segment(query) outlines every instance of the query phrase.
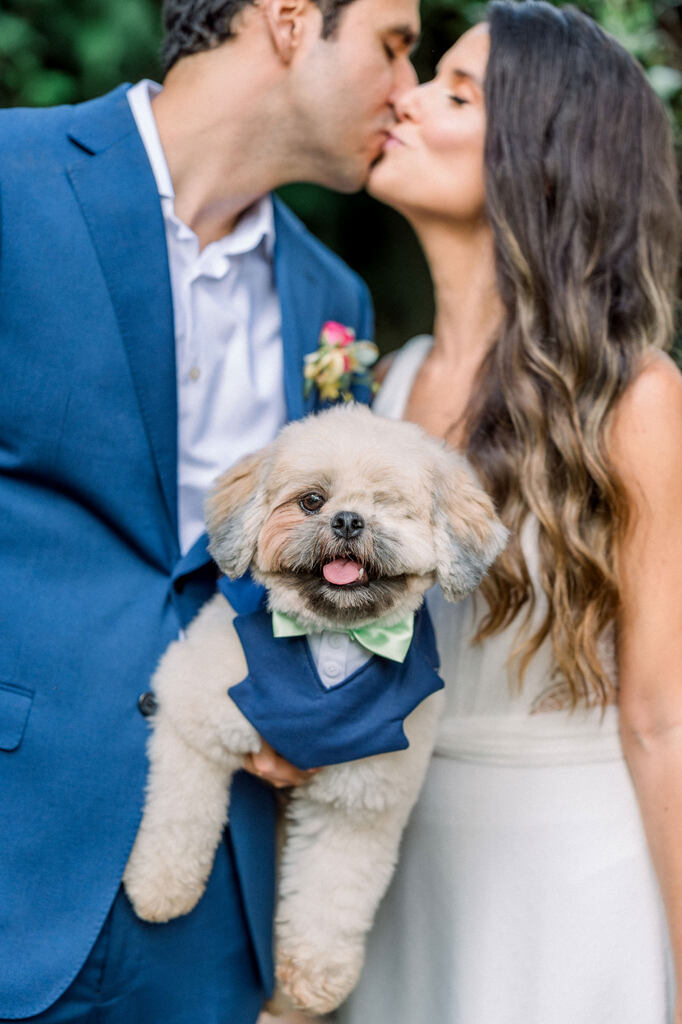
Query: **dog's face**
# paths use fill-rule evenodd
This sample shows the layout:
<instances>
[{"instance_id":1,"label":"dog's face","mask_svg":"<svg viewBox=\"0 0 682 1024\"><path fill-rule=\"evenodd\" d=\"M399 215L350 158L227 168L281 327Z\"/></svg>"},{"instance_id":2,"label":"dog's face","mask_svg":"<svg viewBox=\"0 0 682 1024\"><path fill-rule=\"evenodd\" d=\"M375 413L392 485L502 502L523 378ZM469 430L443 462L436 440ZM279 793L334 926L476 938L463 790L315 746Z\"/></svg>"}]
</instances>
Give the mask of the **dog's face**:
<instances>
[{"instance_id":1,"label":"dog's face","mask_svg":"<svg viewBox=\"0 0 682 1024\"><path fill-rule=\"evenodd\" d=\"M219 479L206 505L212 557L228 576L240 576L250 566L254 577L268 587L270 607L296 617L310 628L358 625L375 620L396 621L420 605L424 591L438 579L447 598L457 600L473 591L506 542L506 532L465 460L413 424L381 419L362 406L344 406L288 425L270 446L243 460Z\"/></svg>"}]
</instances>

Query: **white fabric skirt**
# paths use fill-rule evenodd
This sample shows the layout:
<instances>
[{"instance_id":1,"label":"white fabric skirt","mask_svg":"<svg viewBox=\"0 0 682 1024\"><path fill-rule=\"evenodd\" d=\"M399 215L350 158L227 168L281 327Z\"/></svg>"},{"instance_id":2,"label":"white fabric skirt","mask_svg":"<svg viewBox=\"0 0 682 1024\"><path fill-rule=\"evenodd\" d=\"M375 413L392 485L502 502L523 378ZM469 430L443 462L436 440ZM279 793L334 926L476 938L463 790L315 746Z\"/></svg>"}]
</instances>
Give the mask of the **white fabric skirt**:
<instances>
[{"instance_id":1,"label":"white fabric skirt","mask_svg":"<svg viewBox=\"0 0 682 1024\"><path fill-rule=\"evenodd\" d=\"M629 774L622 758L586 764L533 765L484 763L436 756L403 842L399 866L370 937L366 967L358 989L338 1014L339 1024L668 1024L672 1019L673 998L664 915Z\"/></svg>"}]
</instances>

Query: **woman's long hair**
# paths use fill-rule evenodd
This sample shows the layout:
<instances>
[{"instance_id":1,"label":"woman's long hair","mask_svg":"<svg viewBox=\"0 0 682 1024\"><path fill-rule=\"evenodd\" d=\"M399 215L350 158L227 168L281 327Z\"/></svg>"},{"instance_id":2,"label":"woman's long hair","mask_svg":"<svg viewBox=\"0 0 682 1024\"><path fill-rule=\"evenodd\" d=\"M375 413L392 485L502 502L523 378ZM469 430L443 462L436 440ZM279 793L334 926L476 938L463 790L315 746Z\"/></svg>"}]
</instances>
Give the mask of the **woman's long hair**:
<instances>
[{"instance_id":1,"label":"woman's long hair","mask_svg":"<svg viewBox=\"0 0 682 1024\"><path fill-rule=\"evenodd\" d=\"M590 19L572 8L559 9L543 2L502 2L489 6L490 53L485 84L487 119L485 158L487 212L495 237L497 281L505 312L503 330L482 367L466 419L469 454L514 538L481 587L490 607L477 634L479 640L500 630L525 610L514 655L520 679L539 645L549 636L564 703L605 703L612 699L612 683L599 656L599 639L618 611L617 548L627 526L628 511L624 491L608 460L607 437L610 413L640 367L644 350L670 346L679 242L675 160L666 115L636 62ZM536 599L518 538L528 512L539 522L540 582L549 604L541 624L530 625Z\"/></svg>"}]
</instances>

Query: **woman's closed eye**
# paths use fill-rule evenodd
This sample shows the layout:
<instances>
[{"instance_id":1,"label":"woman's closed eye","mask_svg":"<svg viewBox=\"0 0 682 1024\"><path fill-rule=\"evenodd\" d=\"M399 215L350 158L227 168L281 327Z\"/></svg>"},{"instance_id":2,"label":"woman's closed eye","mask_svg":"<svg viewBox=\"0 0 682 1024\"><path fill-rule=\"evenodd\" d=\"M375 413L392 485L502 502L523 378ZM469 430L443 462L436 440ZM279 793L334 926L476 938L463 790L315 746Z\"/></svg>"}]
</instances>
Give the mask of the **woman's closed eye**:
<instances>
[{"instance_id":1,"label":"woman's closed eye","mask_svg":"<svg viewBox=\"0 0 682 1024\"><path fill-rule=\"evenodd\" d=\"M470 101L463 97L459 95L455 94L449 94L449 99L458 106L462 106L468 104Z\"/></svg>"}]
</instances>

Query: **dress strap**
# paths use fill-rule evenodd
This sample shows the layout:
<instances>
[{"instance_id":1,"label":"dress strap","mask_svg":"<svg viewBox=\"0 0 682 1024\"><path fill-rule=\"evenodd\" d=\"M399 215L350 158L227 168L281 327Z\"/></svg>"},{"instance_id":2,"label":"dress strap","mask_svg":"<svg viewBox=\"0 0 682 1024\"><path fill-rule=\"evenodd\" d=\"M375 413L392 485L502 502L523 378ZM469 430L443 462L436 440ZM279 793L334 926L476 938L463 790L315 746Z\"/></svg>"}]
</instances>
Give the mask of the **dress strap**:
<instances>
[{"instance_id":1,"label":"dress strap","mask_svg":"<svg viewBox=\"0 0 682 1024\"><path fill-rule=\"evenodd\" d=\"M373 404L373 413L390 419L402 419L417 374L433 343L433 338L428 335L419 335L407 342L396 354Z\"/></svg>"}]
</instances>

